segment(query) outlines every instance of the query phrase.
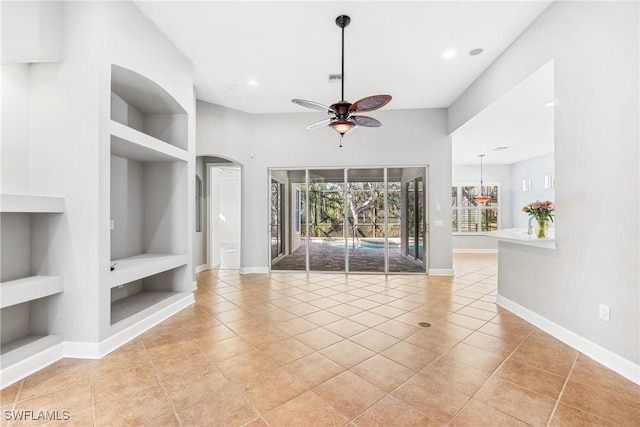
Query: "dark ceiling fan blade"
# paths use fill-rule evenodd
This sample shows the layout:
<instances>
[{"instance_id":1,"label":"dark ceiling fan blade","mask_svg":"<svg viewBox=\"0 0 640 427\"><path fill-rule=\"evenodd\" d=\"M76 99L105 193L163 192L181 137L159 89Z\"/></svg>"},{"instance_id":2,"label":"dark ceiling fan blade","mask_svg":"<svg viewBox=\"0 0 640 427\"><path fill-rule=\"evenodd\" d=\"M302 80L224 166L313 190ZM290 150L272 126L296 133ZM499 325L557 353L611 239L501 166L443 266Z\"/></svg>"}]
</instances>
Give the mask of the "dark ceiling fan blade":
<instances>
[{"instance_id":1,"label":"dark ceiling fan blade","mask_svg":"<svg viewBox=\"0 0 640 427\"><path fill-rule=\"evenodd\" d=\"M328 118L313 123L308 126L307 125L307 129L313 129L329 125L333 119L334 118Z\"/></svg>"},{"instance_id":2,"label":"dark ceiling fan blade","mask_svg":"<svg viewBox=\"0 0 640 427\"><path fill-rule=\"evenodd\" d=\"M350 119L354 121L358 126L369 127L381 127L382 123L376 119L366 116L351 116Z\"/></svg>"},{"instance_id":3,"label":"dark ceiling fan blade","mask_svg":"<svg viewBox=\"0 0 640 427\"><path fill-rule=\"evenodd\" d=\"M306 100L298 99L292 99L292 103L296 104L305 108L321 111L330 112L328 111L335 112L331 108L322 104L315 102Z\"/></svg>"},{"instance_id":4,"label":"dark ceiling fan blade","mask_svg":"<svg viewBox=\"0 0 640 427\"><path fill-rule=\"evenodd\" d=\"M374 95L362 99L358 101L351 105L350 111L355 112L366 112L376 110L382 107L388 103L392 98L390 95Z\"/></svg>"}]
</instances>

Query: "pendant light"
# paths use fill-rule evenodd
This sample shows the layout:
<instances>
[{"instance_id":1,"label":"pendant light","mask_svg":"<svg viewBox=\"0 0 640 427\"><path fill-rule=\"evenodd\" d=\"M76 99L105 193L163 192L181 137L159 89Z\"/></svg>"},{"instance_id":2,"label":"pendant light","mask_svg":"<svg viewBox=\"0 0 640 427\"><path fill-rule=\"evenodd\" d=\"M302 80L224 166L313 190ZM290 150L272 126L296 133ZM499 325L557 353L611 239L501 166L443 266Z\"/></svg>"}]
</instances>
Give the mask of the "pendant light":
<instances>
[{"instance_id":1,"label":"pendant light","mask_svg":"<svg viewBox=\"0 0 640 427\"><path fill-rule=\"evenodd\" d=\"M486 155L482 154L477 156L481 157L480 158L480 194L474 197L473 199L477 202L481 204L484 204L491 200L491 197L483 194L483 171L482 166L483 164L482 159Z\"/></svg>"}]
</instances>

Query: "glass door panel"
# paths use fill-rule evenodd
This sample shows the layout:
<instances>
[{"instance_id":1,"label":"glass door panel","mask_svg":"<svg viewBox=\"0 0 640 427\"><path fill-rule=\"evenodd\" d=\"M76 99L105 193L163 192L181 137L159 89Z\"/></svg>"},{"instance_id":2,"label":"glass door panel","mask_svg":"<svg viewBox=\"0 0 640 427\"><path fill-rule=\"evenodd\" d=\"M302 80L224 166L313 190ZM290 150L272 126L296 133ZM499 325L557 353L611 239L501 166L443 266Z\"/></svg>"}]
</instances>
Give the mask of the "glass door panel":
<instances>
[{"instance_id":1,"label":"glass door panel","mask_svg":"<svg viewBox=\"0 0 640 427\"><path fill-rule=\"evenodd\" d=\"M308 248L309 271L322 271L345 272L345 257L346 243L344 223L345 215L345 198L344 169L330 169L328 170L309 170L308 186L302 190L301 198L306 201L306 218L308 222L306 239Z\"/></svg>"},{"instance_id":2,"label":"glass door panel","mask_svg":"<svg viewBox=\"0 0 640 427\"><path fill-rule=\"evenodd\" d=\"M389 175L387 202L389 214L389 252L388 271L392 273L425 273L424 257L425 235L425 201L424 168L403 168L398 171L393 170Z\"/></svg>"},{"instance_id":3,"label":"glass door panel","mask_svg":"<svg viewBox=\"0 0 640 427\"><path fill-rule=\"evenodd\" d=\"M416 201L415 209L416 231L416 245L414 249L414 258L424 262L425 246L425 203L424 178L421 176L415 179Z\"/></svg>"},{"instance_id":4,"label":"glass door panel","mask_svg":"<svg viewBox=\"0 0 640 427\"><path fill-rule=\"evenodd\" d=\"M305 229L301 221L301 215L302 202L299 197L305 181L305 170L285 170L271 169L270 174L270 247L271 271L307 271L306 250L302 236Z\"/></svg>"},{"instance_id":5,"label":"glass door panel","mask_svg":"<svg viewBox=\"0 0 640 427\"><path fill-rule=\"evenodd\" d=\"M283 219L284 211L284 185L273 179L271 181L271 226L270 230L271 238L271 262L284 254L284 247L283 243L284 229L283 231L284 223Z\"/></svg>"},{"instance_id":6,"label":"glass door panel","mask_svg":"<svg viewBox=\"0 0 640 427\"><path fill-rule=\"evenodd\" d=\"M374 169L348 169L346 189L348 248L349 252L348 259L348 272L385 272L385 246L386 242L385 217L385 190L384 181L385 175L384 167Z\"/></svg>"}]
</instances>

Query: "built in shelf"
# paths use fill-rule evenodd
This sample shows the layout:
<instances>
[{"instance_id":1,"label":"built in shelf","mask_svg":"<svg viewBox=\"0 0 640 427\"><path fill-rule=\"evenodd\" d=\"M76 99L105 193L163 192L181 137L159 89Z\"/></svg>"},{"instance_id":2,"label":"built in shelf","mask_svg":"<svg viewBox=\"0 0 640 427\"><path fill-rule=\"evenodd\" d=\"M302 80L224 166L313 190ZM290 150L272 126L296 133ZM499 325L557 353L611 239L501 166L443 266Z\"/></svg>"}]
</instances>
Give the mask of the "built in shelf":
<instances>
[{"instance_id":1,"label":"built in shelf","mask_svg":"<svg viewBox=\"0 0 640 427\"><path fill-rule=\"evenodd\" d=\"M62 276L48 276L39 275L0 283L1 298L0 299L0 308L3 308L30 301L60 293L64 291L64 282Z\"/></svg>"},{"instance_id":2,"label":"built in shelf","mask_svg":"<svg viewBox=\"0 0 640 427\"><path fill-rule=\"evenodd\" d=\"M188 258L186 254L177 255L165 254L142 254L126 258L111 261L111 265L114 266L114 270L110 272L110 288L119 286L179 267L188 264Z\"/></svg>"},{"instance_id":3,"label":"built in shelf","mask_svg":"<svg viewBox=\"0 0 640 427\"><path fill-rule=\"evenodd\" d=\"M128 319L133 322L143 319L148 316L150 310L155 312L176 302L184 298L190 293L186 292L155 291L142 291L125 298L116 301L111 304L111 325L113 326Z\"/></svg>"},{"instance_id":4,"label":"built in shelf","mask_svg":"<svg viewBox=\"0 0 640 427\"><path fill-rule=\"evenodd\" d=\"M111 154L121 157L146 162L169 161L188 161L188 152L134 129L112 120L111 123Z\"/></svg>"},{"instance_id":5,"label":"built in shelf","mask_svg":"<svg viewBox=\"0 0 640 427\"><path fill-rule=\"evenodd\" d=\"M55 347L63 345L63 339L62 335L54 335L38 336L32 335L2 345L0 361L0 366L4 369L24 360L29 357L42 353Z\"/></svg>"},{"instance_id":6,"label":"built in shelf","mask_svg":"<svg viewBox=\"0 0 640 427\"><path fill-rule=\"evenodd\" d=\"M7 213L63 213L65 210L65 203L63 197L48 196L39 196L15 194L0 194L0 212Z\"/></svg>"}]
</instances>

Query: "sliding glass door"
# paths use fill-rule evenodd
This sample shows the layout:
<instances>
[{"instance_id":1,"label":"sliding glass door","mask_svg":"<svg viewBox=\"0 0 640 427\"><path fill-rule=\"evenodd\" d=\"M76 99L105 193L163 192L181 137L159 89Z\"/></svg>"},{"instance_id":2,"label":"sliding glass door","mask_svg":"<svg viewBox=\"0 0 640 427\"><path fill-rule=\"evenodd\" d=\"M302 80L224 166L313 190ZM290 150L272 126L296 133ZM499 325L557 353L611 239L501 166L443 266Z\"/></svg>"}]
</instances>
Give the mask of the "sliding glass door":
<instances>
[{"instance_id":1,"label":"sliding glass door","mask_svg":"<svg viewBox=\"0 0 640 427\"><path fill-rule=\"evenodd\" d=\"M374 168L305 169L301 170L270 170L271 176L277 176L278 180L271 179L271 270L370 273L425 273L426 267L426 167L394 168ZM291 202L283 203L286 194ZM281 242L289 242L287 248Z\"/></svg>"}]
</instances>

